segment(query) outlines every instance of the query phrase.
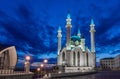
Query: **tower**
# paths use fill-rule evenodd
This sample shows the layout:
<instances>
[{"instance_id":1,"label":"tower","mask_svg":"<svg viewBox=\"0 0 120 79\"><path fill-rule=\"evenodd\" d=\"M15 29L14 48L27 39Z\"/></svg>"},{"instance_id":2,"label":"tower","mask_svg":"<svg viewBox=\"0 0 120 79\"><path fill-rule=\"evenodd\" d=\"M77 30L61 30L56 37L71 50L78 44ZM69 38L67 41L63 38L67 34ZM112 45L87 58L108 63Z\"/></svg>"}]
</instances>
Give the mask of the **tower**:
<instances>
[{"instance_id":1,"label":"tower","mask_svg":"<svg viewBox=\"0 0 120 79\"><path fill-rule=\"evenodd\" d=\"M81 37L81 47L84 52L85 50L85 39L83 35Z\"/></svg>"},{"instance_id":2,"label":"tower","mask_svg":"<svg viewBox=\"0 0 120 79\"><path fill-rule=\"evenodd\" d=\"M91 41L91 52L93 56L92 59L93 59L92 66L94 69L96 66L96 59L95 48L95 44L94 35L95 31L94 27L95 25L93 19L91 19L90 29Z\"/></svg>"},{"instance_id":3,"label":"tower","mask_svg":"<svg viewBox=\"0 0 120 79\"><path fill-rule=\"evenodd\" d=\"M67 34L66 38L67 36L66 43L67 50L69 50L71 49L70 45L71 37L71 26L72 28L71 21L71 17L69 11L67 16L66 23L66 31L67 29L66 33L67 32L66 36Z\"/></svg>"},{"instance_id":4,"label":"tower","mask_svg":"<svg viewBox=\"0 0 120 79\"><path fill-rule=\"evenodd\" d=\"M79 29L78 28L78 32L77 36L80 37L81 37L81 34Z\"/></svg>"},{"instance_id":5,"label":"tower","mask_svg":"<svg viewBox=\"0 0 120 79\"><path fill-rule=\"evenodd\" d=\"M93 19L91 19L90 29L91 41L91 52L94 53L95 53L95 44L94 35L95 31L94 27L95 25Z\"/></svg>"},{"instance_id":6,"label":"tower","mask_svg":"<svg viewBox=\"0 0 120 79\"><path fill-rule=\"evenodd\" d=\"M61 35L62 30L61 32L61 27L59 25L58 33L57 38L58 36L58 56L61 49L61 41L62 33Z\"/></svg>"}]
</instances>

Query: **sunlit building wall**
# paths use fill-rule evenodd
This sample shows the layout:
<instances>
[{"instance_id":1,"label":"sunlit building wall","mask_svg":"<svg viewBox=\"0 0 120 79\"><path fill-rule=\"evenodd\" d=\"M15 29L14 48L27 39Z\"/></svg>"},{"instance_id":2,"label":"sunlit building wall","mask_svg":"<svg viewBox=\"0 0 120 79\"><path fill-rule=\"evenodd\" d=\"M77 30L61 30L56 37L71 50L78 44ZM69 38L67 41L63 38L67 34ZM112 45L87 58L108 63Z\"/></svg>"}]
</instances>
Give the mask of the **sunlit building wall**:
<instances>
[{"instance_id":1,"label":"sunlit building wall","mask_svg":"<svg viewBox=\"0 0 120 79\"><path fill-rule=\"evenodd\" d=\"M115 56L117 57L111 58L104 58L100 60L100 68L104 70L116 70L120 69L120 55Z\"/></svg>"},{"instance_id":2,"label":"sunlit building wall","mask_svg":"<svg viewBox=\"0 0 120 79\"><path fill-rule=\"evenodd\" d=\"M120 69L120 55L117 55L114 59L114 66L115 68Z\"/></svg>"},{"instance_id":3,"label":"sunlit building wall","mask_svg":"<svg viewBox=\"0 0 120 79\"><path fill-rule=\"evenodd\" d=\"M100 64L102 69L107 70L113 69L114 67L114 58L104 58L100 60Z\"/></svg>"}]
</instances>

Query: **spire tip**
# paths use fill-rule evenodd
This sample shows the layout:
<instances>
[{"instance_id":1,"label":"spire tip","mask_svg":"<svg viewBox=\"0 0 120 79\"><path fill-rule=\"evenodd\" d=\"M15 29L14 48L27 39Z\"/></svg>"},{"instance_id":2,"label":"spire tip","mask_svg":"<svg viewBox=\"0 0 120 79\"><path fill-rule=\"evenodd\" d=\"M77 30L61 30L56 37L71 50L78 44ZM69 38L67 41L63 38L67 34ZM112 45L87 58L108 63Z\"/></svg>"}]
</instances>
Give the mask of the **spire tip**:
<instances>
[{"instance_id":1,"label":"spire tip","mask_svg":"<svg viewBox=\"0 0 120 79\"><path fill-rule=\"evenodd\" d=\"M92 18L91 20L91 24L94 24L94 20Z\"/></svg>"},{"instance_id":2,"label":"spire tip","mask_svg":"<svg viewBox=\"0 0 120 79\"><path fill-rule=\"evenodd\" d=\"M58 30L61 30L61 26L60 25Z\"/></svg>"},{"instance_id":3,"label":"spire tip","mask_svg":"<svg viewBox=\"0 0 120 79\"><path fill-rule=\"evenodd\" d=\"M67 18L71 18L69 9L68 11Z\"/></svg>"}]
</instances>

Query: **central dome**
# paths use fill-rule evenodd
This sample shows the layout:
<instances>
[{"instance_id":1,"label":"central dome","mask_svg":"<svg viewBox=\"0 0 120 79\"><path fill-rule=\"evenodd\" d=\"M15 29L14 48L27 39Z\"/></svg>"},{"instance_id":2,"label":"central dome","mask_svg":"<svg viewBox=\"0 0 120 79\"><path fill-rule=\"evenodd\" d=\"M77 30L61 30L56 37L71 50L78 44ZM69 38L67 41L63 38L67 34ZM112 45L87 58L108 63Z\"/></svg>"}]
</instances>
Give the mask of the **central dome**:
<instances>
[{"instance_id":1,"label":"central dome","mask_svg":"<svg viewBox=\"0 0 120 79\"><path fill-rule=\"evenodd\" d=\"M79 41L80 43L80 37L78 36L72 36L71 39L71 41L76 42L74 41Z\"/></svg>"}]
</instances>

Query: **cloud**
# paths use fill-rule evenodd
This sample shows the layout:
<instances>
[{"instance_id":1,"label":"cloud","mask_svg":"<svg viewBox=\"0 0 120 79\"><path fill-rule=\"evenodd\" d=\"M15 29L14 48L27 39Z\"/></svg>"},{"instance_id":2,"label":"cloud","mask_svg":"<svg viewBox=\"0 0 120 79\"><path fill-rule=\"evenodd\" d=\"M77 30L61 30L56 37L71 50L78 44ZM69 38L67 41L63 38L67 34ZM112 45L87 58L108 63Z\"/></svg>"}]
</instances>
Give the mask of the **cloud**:
<instances>
[{"instance_id":1,"label":"cloud","mask_svg":"<svg viewBox=\"0 0 120 79\"><path fill-rule=\"evenodd\" d=\"M35 62L30 65L32 66L39 67L42 63L43 62Z\"/></svg>"},{"instance_id":2,"label":"cloud","mask_svg":"<svg viewBox=\"0 0 120 79\"><path fill-rule=\"evenodd\" d=\"M38 53L38 59L47 58L47 59L52 58L57 58L57 52L56 54L54 53L48 53L44 54L40 54L40 56Z\"/></svg>"},{"instance_id":3,"label":"cloud","mask_svg":"<svg viewBox=\"0 0 120 79\"><path fill-rule=\"evenodd\" d=\"M39 62L35 62L31 64L31 66L36 67L41 67L39 66L43 63ZM49 67L56 66L56 64L45 64L45 67Z\"/></svg>"},{"instance_id":4,"label":"cloud","mask_svg":"<svg viewBox=\"0 0 120 79\"><path fill-rule=\"evenodd\" d=\"M68 9L70 9L71 16L72 20L72 26L71 31L72 29L72 35L76 35L79 28L80 28L82 34L85 36L86 40L86 47L87 45L90 49L90 35L89 31L90 27L89 25L90 23L90 19L93 18L95 22L95 27L96 31L95 35L96 47L97 59L99 59L103 57L104 56L109 57L107 56L116 55L118 51L119 53L119 45L120 38L119 33L120 35L120 30L119 25L120 27L120 20L119 22L120 17L120 13L119 8L120 1L118 0L108 0L110 1L103 0L99 1L95 0L87 1L89 0L79 1L51 1L53 2L45 1L28 1L22 0L18 1L12 0L14 2L10 2L7 0L3 0L5 1L0 1L0 43L15 45L17 50L18 56L20 60L24 60L24 56L29 54L32 58L31 63L36 62L40 60L42 61L45 58L49 58L51 63L56 63L57 53L57 32L59 24L61 24L62 32L62 49L65 45L66 41L66 29L65 24L66 26L66 21L65 21ZM78 6L76 8L76 5L80 5Z\"/></svg>"}]
</instances>

